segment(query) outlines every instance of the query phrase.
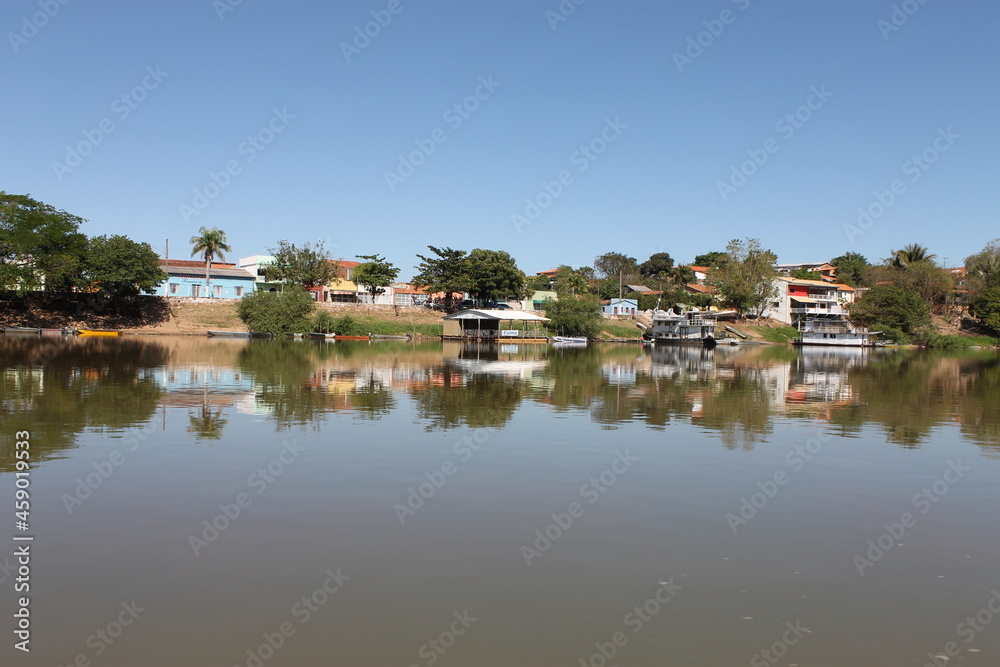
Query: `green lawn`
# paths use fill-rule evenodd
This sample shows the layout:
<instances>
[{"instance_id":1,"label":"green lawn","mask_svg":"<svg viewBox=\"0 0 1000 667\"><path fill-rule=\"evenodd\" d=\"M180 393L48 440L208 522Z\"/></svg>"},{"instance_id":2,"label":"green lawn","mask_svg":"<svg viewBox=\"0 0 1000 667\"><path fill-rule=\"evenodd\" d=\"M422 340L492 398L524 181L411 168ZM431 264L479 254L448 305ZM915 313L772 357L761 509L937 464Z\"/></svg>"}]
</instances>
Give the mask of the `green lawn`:
<instances>
[{"instance_id":1,"label":"green lawn","mask_svg":"<svg viewBox=\"0 0 1000 667\"><path fill-rule=\"evenodd\" d=\"M800 335L796 328L790 326L773 328L765 327L761 327L756 330L766 341L774 343L789 343Z\"/></svg>"}]
</instances>

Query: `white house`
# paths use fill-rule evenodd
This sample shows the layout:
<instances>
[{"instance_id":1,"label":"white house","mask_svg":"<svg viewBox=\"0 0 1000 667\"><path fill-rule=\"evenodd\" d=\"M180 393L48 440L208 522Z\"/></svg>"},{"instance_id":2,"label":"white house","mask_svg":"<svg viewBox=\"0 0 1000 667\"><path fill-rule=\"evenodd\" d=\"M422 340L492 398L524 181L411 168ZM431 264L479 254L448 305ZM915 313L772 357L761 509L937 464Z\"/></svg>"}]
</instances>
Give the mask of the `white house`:
<instances>
[{"instance_id":1,"label":"white house","mask_svg":"<svg viewBox=\"0 0 1000 667\"><path fill-rule=\"evenodd\" d=\"M778 276L773 282L779 293L763 311L762 315L796 327L803 318L821 315L847 315L846 305L854 301L856 292L852 287L842 284L829 283L824 281L806 280Z\"/></svg>"}]
</instances>

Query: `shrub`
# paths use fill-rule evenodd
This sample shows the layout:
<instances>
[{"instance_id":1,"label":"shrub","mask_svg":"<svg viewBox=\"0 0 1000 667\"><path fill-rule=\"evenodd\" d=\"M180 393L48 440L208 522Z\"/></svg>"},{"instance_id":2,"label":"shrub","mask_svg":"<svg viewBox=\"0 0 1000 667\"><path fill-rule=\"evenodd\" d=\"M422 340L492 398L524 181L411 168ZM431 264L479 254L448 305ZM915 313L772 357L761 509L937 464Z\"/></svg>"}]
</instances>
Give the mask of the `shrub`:
<instances>
[{"instance_id":1,"label":"shrub","mask_svg":"<svg viewBox=\"0 0 1000 667\"><path fill-rule=\"evenodd\" d=\"M992 287L984 290L974 299L971 309L972 314L980 320L982 324L996 334L1000 334L1000 288Z\"/></svg>"},{"instance_id":2,"label":"shrub","mask_svg":"<svg viewBox=\"0 0 1000 667\"><path fill-rule=\"evenodd\" d=\"M596 300L585 298L576 299L571 297L553 301L547 301L545 305L546 315L550 320L545 327L559 335L596 337L599 332L602 319L600 305Z\"/></svg>"},{"instance_id":3,"label":"shrub","mask_svg":"<svg viewBox=\"0 0 1000 667\"><path fill-rule=\"evenodd\" d=\"M337 331L336 326L336 320L328 311L321 311L316 316L312 324L311 331L318 333L333 333Z\"/></svg>"},{"instance_id":4,"label":"shrub","mask_svg":"<svg viewBox=\"0 0 1000 667\"><path fill-rule=\"evenodd\" d=\"M866 291L860 299L850 306L850 318L862 325L874 330L900 332L909 337L930 322L930 305L915 292L902 289L894 285L878 285Z\"/></svg>"},{"instance_id":5,"label":"shrub","mask_svg":"<svg viewBox=\"0 0 1000 667\"><path fill-rule=\"evenodd\" d=\"M315 309L315 303L310 295L304 290L291 288L281 292L258 291L243 297L238 304L237 311L238 315L251 331L276 333L276 335L309 331L311 327L311 317Z\"/></svg>"}]
</instances>

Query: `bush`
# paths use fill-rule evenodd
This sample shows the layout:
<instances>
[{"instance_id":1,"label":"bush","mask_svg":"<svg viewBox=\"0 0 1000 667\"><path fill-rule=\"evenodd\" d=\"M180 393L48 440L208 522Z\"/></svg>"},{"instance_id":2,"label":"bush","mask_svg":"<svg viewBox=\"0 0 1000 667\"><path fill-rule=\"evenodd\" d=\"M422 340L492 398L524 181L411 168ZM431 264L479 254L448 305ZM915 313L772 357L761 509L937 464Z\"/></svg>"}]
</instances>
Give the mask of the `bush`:
<instances>
[{"instance_id":1,"label":"bush","mask_svg":"<svg viewBox=\"0 0 1000 667\"><path fill-rule=\"evenodd\" d=\"M258 291L243 297L238 304L237 311L238 315L251 331L260 332L270 332L277 335L310 331L311 325L311 318L316 306L310 294L303 290L291 288L281 292Z\"/></svg>"},{"instance_id":2,"label":"bush","mask_svg":"<svg viewBox=\"0 0 1000 667\"><path fill-rule=\"evenodd\" d=\"M988 328L993 332L1000 335L1000 288L992 287L984 290L974 299L971 309L972 314L980 320L984 326Z\"/></svg>"},{"instance_id":3,"label":"bush","mask_svg":"<svg viewBox=\"0 0 1000 667\"><path fill-rule=\"evenodd\" d=\"M902 289L894 285L878 285L866 291L860 299L850 306L849 312L852 320L870 329L903 334L908 338L930 322L930 305L915 292Z\"/></svg>"},{"instance_id":4,"label":"bush","mask_svg":"<svg viewBox=\"0 0 1000 667\"><path fill-rule=\"evenodd\" d=\"M335 318L327 311L321 311L316 316L312 324L311 331L317 333L334 333L337 331Z\"/></svg>"},{"instance_id":5,"label":"bush","mask_svg":"<svg viewBox=\"0 0 1000 667\"><path fill-rule=\"evenodd\" d=\"M551 320L545 326L551 331L559 335L596 337L599 332L602 319L600 305L596 300L585 298L576 299L569 297L556 301L547 301L545 305L546 316Z\"/></svg>"},{"instance_id":6,"label":"bush","mask_svg":"<svg viewBox=\"0 0 1000 667\"><path fill-rule=\"evenodd\" d=\"M367 335L369 332L362 322L353 318L348 315L345 315L339 318L333 319L332 326L335 333L339 335L348 335L352 336L363 335Z\"/></svg>"}]
</instances>

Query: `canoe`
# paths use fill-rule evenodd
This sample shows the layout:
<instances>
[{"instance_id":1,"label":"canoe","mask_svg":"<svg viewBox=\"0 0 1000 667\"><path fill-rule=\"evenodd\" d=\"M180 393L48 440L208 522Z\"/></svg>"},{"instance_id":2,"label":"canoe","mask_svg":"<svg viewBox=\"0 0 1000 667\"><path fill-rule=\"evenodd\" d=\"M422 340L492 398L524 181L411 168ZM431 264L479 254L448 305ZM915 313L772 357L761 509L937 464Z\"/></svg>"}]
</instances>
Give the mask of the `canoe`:
<instances>
[{"instance_id":1,"label":"canoe","mask_svg":"<svg viewBox=\"0 0 1000 667\"><path fill-rule=\"evenodd\" d=\"M43 335L65 335L69 332L65 329L44 328L39 332Z\"/></svg>"},{"instance_id":2,"label":"canoe","mask_svg":"<svg viewBox=\"0 0 1000 667\"><path fill-rule=\"evenodd\" d=\"M557 336L553 336L552 339L553 342L564 343L587 343L588 339L585 337L577 337Z\"/></svg>"},{"instance_id":3,"label":"canoe","mask_svg":"<svg viewBox=\"0 0 1000 667\"><path fill-rule=\"evenodd\" d=\"M208 330L207 335L211 337L227 337L250 338L250 332L236 331Z\"/></svg>"},{"instance_id":4,"label":"canoe","mask_svg":"<svg viewBox=\"0 0 1000 667\"><path fill-rule=\"evenodd\" d=\"M411 335L390 335L372 334L371 337L372 339L383 340L411 340Z\"/></svg>"},{"instance_id":5,"label":"canoe","mask_svg":"<svg viewBox=\"0 0 1000 667\"><path fill-rule=\"evenodd\" d=\"M287 335L286 333L286 338L291 339L303 339L306 335L302 333L288 333Z\"/></svg>"},{"instance_id":6,"label":"canoe","mask_svg":"<svg viewBox=\"0 0 1000 667\"><path fill-rule=\"evenodd\" d=\"M77 329L76 332L79 336L117 337L122 335L121 331L100 330L86 329Z\"/></svg>"},{"instance_id":7,"label":"canoe","mask_svg":"<svg viewBox=\"0 0 1000 667\"><path fill-rule=\"evenodd\" d=\"M10 334L39 334L42 330L38 328L22 327L7 327L3 329L3 333Z\"/></svg>"},{"instance_id":8,"label":"canoe","mask_svg":"<svg viewBox=\"0 0 1000 667\"><path fill-rule=\"evenodd\" d=\"M370 340L370 336L368 335L355 336L345 335L336 335L333 337L337 340Z\"/></svg>"},{"instance_id":9,"label":"canoe","mask_svg":"<svg viewBox=\"0 0 1000 667\"><path fill-rule=\"evenodd\" d=\"M327 339L332 340L336 338L336 333L330 333L314 332L308 334L308 337L316 339Z\"/></svg>"}]
</instances>

